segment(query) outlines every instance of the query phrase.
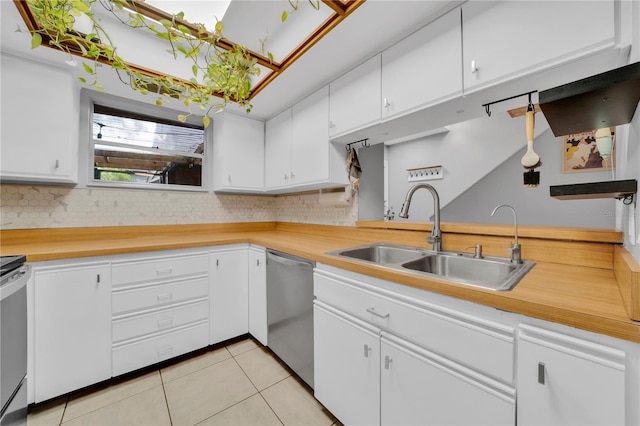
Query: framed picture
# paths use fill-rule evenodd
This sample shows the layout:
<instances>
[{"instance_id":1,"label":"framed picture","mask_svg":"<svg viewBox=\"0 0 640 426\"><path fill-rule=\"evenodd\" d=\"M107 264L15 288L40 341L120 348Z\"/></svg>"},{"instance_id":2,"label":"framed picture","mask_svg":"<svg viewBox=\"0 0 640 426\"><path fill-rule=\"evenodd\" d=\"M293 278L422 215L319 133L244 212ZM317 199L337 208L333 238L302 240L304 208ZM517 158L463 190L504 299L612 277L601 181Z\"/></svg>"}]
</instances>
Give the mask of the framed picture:
<instances>
[{"instance_id":1,"label":"framed picture","mask_svg":"<svg viewBox=\"0 0 640 426\"><path fill-rule=\"evenodd\" d=\"M593 172L600 171L615 170L615 142L612 147L610 155L600 153L596 141L596 130L567 135L563 136L563 173ZM611 127L610 130L613 140L615 140L615 127Z\"/></svg>"}]
</instances>

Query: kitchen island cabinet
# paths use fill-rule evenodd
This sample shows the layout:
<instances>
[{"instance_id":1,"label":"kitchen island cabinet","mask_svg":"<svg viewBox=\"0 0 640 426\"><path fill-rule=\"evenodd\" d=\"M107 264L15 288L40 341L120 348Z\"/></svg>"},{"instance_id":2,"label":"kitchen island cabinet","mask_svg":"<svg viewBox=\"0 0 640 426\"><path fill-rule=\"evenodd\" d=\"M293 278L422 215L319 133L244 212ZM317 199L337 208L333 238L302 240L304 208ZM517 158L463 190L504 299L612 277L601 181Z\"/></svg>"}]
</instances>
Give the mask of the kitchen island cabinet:
<instances>
[{"instance_id":1,"label":"kitchen island cabinet","mask_svg":"<svg viewBox=\"0 0 640 426\"><path fill-rule=\"evenodd\" d=\"M79 261L81 262L59 262L54 265L39 263L33 265L33 281L34 303L30 316L33 320L33 343L30 348L34 365L29 378L29 391L33 390L31 398L38 402L93 384L111 377L111 268L108 262Z\"/></svg>"}]
</instances>

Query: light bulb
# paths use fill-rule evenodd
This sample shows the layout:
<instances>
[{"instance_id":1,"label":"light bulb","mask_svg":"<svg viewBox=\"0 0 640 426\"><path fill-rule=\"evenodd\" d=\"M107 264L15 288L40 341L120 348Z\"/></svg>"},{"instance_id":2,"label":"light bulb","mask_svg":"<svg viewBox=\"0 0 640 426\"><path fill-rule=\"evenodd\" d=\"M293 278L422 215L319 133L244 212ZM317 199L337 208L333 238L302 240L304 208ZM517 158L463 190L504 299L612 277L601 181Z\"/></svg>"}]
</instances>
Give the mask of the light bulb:
<instances>
[{"instance_id":1,"label":"light bulb","mask_svg":"<svg viewBox=\"0 0 640 426\"><path fill-rule=\"evenodd\" d=\"M613 142L613 138L609 128L603 128L597 130L595 134L596 143L598 150L600 154L603 159L608 159L612 152Z\"/></svg>"}]
</instances>

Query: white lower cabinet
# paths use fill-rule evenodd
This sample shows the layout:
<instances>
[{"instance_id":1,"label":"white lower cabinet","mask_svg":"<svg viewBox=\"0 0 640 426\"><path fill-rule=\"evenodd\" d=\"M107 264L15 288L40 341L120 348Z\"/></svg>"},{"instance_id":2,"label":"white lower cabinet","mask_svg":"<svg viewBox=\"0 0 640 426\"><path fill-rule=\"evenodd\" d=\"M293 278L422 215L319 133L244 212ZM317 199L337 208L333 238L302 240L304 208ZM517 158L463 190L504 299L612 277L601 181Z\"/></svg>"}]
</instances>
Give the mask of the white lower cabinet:
<instances>
[{"instance_id":1,"label":"white lower cabinet","mask_svg":"<svg viewBox=\"0 0 640 426\"><path fill-rule=\"evenodd\" d=\"M240 244L213 250L210 253L210 345L247 333L249 328L248 319L248 275L248 244Z\"/></svg>"},{"instance_id":2,"label":"white lower cabinet","mask_svg":"<svg viewBox=\"0 0 640 426\"><path fill-rule=\"evenodd\" d=\"M515 393L514 389L429 351L397 337L383 332L381 340L381 351L382 363L380 379L381 425L515 425L516 408Z\"/></svg>"},{"instance_id":3,"label":"white lower cabinet","mask_svg":"<svg viewBox=\"0 0 640 426\"><path fill-rule=\"evenodd\" d=\"M32 383L35 388L35 402L40 402L112 377L111 376L111 269L108 262L72 262L53 266L34 265L34 304L32 317L34 321L34 346L33 350L34 368L34 377Z\"/></svg>"},{"instance_id":4,"label":"white lower cabinet","mask_svg":"<svg viewBox=\"0 0 640 426\"><path fill-rule=\"evenodd\" d=\"M628 424L625 419L625 352L614 348L533 326L521 325L518 341L517 373L518 377L518 424L523 425L619 425Z\"/></svg>"},{"instance_id":5,"label":"white lower cabinet","mask_svg":"<svg viewBox=\"0 0 640 426\"><path fill-rule=\"evenodd\" d=\"M337 417L344 425L375 425L380 423L380 329L366 323L320 302L316 301L314 307L314 396Z\"/></svg>"},{"instance_id":6,"label":"white lower cabinet","mask_svg":"<svg viewBox=\"0 0 640 426\"><path fill-rule=\"evenodd\" d=\"M181 253L127 256L125 260L117 260L112 263L113 279L112 306L112 345L113 357L112 374L115 376L166 360L208 345L209 335L209 296L208 257L206 252Z\"/></svg>"},{"instance_id":7,"label":"white lower cabinet","mask_svg":"<svg viewBox=\"0 0 640 426\"><path fill-rule=\"evenodd\" d=\"M249 256L248 273L248 309L249 333L265 346L267 346L268 340L267 306L266 283L266 253L264 248L255 246L250 246L248 256Z\"/></svg>"},{"instance_id":8,"label":"white lower cabinet","mask_svg":"<svg viewBox=\"0 0 640 426\"><path fill-rule=\"evenodd\" d=\"M314 315L315 396L344 424L419 425L466 424L507 425L516 423L516 399L511 374L500 374L505 380L488 376L495 370L485 360L485 354L494 351L499 358L514 358L513 341L495 332L502 329L497 324L485 329L484 324L490 324L489 320L424 303L421 299L389 291L395 284L350 273L340 276L334 268L316 268L314 279L315 304ZM477 356L459 356L457 345L438 345L445 332L448 340L471 342L466 351ZM472 345L480 342L484 347L477 348ZM513 368L513 363L507 362L506 369ZM414 332L418 329L422 330L421 336ZM458 359L465 361L467 365L462 365Z\"/></svg>"}]
</instances>

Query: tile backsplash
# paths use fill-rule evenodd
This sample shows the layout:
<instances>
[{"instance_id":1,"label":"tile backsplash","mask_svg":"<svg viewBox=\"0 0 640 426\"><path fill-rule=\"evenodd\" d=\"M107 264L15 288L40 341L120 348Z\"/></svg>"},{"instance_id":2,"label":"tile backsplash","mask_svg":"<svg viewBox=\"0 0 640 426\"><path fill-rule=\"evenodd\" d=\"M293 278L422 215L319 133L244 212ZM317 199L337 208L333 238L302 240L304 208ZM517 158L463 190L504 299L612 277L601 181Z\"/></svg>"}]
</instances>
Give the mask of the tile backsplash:
<instances>
[{"instance_id":1,"label":"tile backsplash","mask_svg":"<svg viewBox=\"0 0 640 426\"><path fill-rule=\"evenodd\" d=\"M13 185L5 184L0 187L0 224L3 229L154 225L276 221L347 226L354 226L358 216L357 195L346 205L320 204L318 192L273 196L212 194L170 191L156 191L92 188L75 188L50 186Z\"/></svg>"}]
</instances>

